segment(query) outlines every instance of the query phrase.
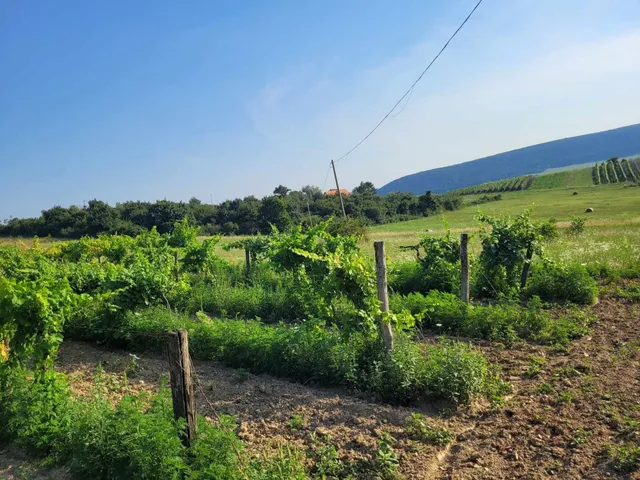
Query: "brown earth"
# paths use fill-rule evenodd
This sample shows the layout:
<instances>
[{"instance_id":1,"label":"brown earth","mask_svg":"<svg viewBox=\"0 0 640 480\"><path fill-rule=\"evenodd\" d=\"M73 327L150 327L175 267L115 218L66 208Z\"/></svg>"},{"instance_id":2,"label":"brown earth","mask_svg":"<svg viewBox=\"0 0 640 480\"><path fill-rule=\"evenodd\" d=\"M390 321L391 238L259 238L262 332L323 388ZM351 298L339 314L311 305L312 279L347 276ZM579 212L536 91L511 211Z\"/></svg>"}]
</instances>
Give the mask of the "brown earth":
<instances>
[{"instance_id":1,"label":"brown earth","mask_svg":"<svg viewBox=\"0 0 640 480\"><path fill-rule=\"evenodd\" d=\"M261 375L253 375L208 362L194 362L198 380L197 399L199 413L212 418L222 411L238 418L238 434L246 443L249 451L258 455L271 454L286 442L309 452L313 445L333 443L344 462L372 458L382 431L394 437L394 449L399 454L401 474L408 479L482 479L521 478L526 479L561 478L571 479L640 478L639 474L624 474L613 470L604 447L626 441L640 442L640 428L629 431L627 419L640 421L640 303L611 296L602 297L591 310L597 319L588 335L573 342L566 353L549 347L523 343L507 347L491 342L475 342L490 360L502 368L503 377L511 383L513 389L504 406L493 410L487 405L472 405L453 412L445 405L424 405L409 407L381 405L366 397L341 390L319 389ZM111 351L85 343L64 341L57 368L69 374L72 387L79 395L90 395L96 368L100 363L105 370L109 390L114 399L129 391L154 391L168 371L166 357L153 355L133 356L123 351ZM412 413L421 413L431 425L446 428L454 434L454 441L446 447L431 445L408 433L406 426ZM0 456L0 476L9 477L22 460L13 453L2 452ZM298 429L291 425L292 415L299 415L305 425ZM50 474L18 478L65 478L57 471ZM532 358L538 359L539 371L532 370ZM11 463L14 469L5 469Z\"/></svg>"},{"instance_id":2,"label":"brown earth","mask_svg":"<svg viewBox=\"0 0 640 480\"><path fill-rule=\"evenodd\" d=\"M23 452L13 448L8 448L0 450L0 478L4 479L13 480L66 480L70 479L67 469L63 468L46 468L41 466L36 463Z\"/></svg>"}]
</instances>

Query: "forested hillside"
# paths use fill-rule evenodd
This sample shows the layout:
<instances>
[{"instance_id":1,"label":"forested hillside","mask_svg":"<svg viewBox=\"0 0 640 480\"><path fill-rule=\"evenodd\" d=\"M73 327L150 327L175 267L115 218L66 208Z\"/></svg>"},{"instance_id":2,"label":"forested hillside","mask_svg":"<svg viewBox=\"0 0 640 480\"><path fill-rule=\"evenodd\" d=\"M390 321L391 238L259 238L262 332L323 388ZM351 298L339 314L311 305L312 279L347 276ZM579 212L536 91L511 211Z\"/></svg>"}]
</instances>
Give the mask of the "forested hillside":
<instances>
[{"instance_id":1,"label":"forested hillside","mask_svg":"<svg viewBox=\"0 0 640 480\"><path fill-rule=\"evenodd\" d=\"M591 162L599 162L611 157L624 157L640 153L640 123L607 131L552 141L490 156L455 165L420 172L397 179L379 188L380 195L398 191L420 194L428 190L439 193L503 179L539 173L547 169Z\"/></svg>"}]
</instances>

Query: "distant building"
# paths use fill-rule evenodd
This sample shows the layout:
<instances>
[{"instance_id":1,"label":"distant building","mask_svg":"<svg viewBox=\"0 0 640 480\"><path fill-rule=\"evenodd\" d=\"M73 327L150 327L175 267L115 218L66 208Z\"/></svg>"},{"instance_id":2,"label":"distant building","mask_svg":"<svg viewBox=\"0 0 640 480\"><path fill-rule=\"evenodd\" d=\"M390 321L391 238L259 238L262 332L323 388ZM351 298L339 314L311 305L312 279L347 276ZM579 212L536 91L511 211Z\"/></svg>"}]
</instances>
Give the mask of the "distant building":
<instances>
[{"instance_id":1,"label":"distant building","mask_svg":"<svg viewBox=\"0 0 640 480\"><path fill-rule=\"evenodd\" d=\"M325 195L337 195L338 192L337 189L331 189L327 191L326 190ZM350 196L350 192L348 190L344 189L340 189L340 193L344 196Z\"/></svg>"}]
</instances>

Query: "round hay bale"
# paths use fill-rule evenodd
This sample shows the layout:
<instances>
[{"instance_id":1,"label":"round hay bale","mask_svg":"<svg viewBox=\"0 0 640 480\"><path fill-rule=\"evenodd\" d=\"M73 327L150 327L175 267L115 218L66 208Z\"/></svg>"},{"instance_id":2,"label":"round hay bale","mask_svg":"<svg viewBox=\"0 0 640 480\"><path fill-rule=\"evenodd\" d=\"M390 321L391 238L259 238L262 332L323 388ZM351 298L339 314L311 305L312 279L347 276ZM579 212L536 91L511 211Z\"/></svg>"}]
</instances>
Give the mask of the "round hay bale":
<instances>
[{"instance_id":1,"label":"round hay bale","mask_svg":"<svg viewBox=\"0 0 640 480\"><path fill-rule=\"evenodd\" d=\"M590 207L586 209L586 213L590 213L594 212L594 209Z\"/></svg>"}]
</instances>

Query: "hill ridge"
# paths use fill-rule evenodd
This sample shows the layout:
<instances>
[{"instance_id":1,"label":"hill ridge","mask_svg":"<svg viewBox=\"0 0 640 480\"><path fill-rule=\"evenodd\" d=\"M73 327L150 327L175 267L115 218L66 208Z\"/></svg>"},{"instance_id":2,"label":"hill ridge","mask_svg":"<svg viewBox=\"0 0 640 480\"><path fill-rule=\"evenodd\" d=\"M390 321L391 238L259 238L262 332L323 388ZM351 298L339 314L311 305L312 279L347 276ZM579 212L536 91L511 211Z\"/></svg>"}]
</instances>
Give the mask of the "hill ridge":
<instances>
[{"instance_id":1,"label":"hill ridge","mask_svg":"<svg viewBox=\"0 0 640 480\"><path fill-rule=\"evenodd\" d=\"M435 193L441 193L474 185L520 176L540 173L549 168L555 168L590 162L599 162L615 156L620 157L636 155L640 150L640 123L599 132L553 140L516 149L449 166L435 168L403 176L388 183L379 189L378 193L383 195L395 191L409 192L419 194L429 190Z\"/></svg>"}]
</instances>

